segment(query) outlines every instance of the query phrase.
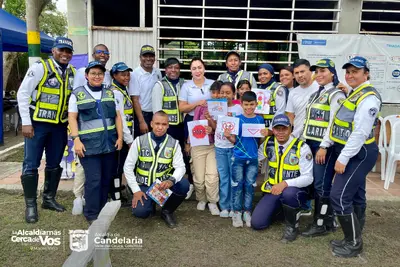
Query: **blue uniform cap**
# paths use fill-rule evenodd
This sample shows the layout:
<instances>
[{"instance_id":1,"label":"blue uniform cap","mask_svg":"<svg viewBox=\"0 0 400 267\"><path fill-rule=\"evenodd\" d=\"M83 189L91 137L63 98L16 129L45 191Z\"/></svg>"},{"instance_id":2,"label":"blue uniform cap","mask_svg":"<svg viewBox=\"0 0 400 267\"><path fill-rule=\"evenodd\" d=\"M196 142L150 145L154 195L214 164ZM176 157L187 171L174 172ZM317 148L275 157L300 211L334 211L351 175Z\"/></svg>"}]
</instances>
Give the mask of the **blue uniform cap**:
<instances>
[{"instance_id":1,"label":"blue uniform cap","mask_svg":"<svg viewBox=\"0 0 400 267\"><path fill-rule=\"evenodd\" d=\"M106 70L106 68L98 61L92 61L90 62L89 63L87 67L86 66L85 72L88 73L88 71L92 68L100 68L104 73Z\"/></svg>"},{"instance_id":2,"label":"blue uniform cap","mask_svg":"<svg viewBox=\"0 0 400 267\"><path fill-rule=\"evenodd\" d=\"M283 126L287 127L291 126L290 120L289 117L284 114L279 114L275 116L272 122L272 128L276 127L277 126Z\"/></svg>"},{"instance_id":3,"label":"blue uniform cap","mask_svg":"<svg viewBox=\"0 0 400 267\"><path fill-rule=\"evenodd\" d=\"M59 49L64 48L71 49L69 50L73 51L73 44L72 40L64 37L57 37L53 45L53 48L59 48Z\"/></svg>"},{"instance_id":4,"label":"blue uniform cap","mask_svg":"<svg viewBox=\"0 0 400 267\"><path fill-rule=\"evenodd\" d=\"M110 72L112 73L110 74L113 74L117 72L129 71L132 72L133 70L127 66L124 62L117 62L119 63L115 63L112 68Z\"/></svg>"},{"instance_id":5,"label":"blue uniform cap","mask_svg":"<svg viewBox=\"0 0 400 267\"><path fill-rule=\"evenodd\" d=\"M343 65L342 69L345 69L349 67L349 66L353 66L360 69L362 68L366 68L369 72L370 68L368 60L363 57L359 56L355 56L357 57L351 58L349 62Z\"/></svg>"}]
</instances>

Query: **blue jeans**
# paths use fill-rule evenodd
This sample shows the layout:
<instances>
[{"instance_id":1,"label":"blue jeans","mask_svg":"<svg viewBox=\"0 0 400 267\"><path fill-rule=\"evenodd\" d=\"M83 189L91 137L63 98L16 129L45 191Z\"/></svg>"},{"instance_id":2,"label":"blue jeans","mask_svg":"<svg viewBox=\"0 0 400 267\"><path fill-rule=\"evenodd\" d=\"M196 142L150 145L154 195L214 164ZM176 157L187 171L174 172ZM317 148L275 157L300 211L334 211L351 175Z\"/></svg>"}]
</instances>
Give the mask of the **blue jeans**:
<instances>
[{"instance_id":1,"label":"blue jeans","mask_svg":"<svg viewBox=\"0 0 400 267\"><path fill-rule=\"evenodd\" d=\"M56 124L41 122L36 122L32 120L32 125L34 129L34 136L31 138L25 138L24 151L24 159L22 169L22 174L37 174L42 157L43 152L45 149L46 157L46 169L53 169L59 167L61 162L67 141L67 124Z\"/></svg>"},{"instance_id":2,"label":"blue jeans","mask_svg":"<svg viewBox=\"0 0 400 267\"><path fill-rule=\"evenodd\" d=\"M244 208L244 211L252 211L252 203L254 195L254 189L256 186L256 180L258 172L258 159L241 159L232 157L232 192L233 210L236 212L241 212Z\"/></svg>"},{"instance_id":3,"label":"blue jeans","mask_svg":"<svg viewBox=\"0 0 400 267\"><path fill-rule=\"evenodd\" d=\"M231 210L232 208L231 182L232 178L232 162L233 148L221 148L215 147L217 166L220 181L219 194L220 200L219 198L219 203L221 210Z\"/></svg>"}]
</instances>

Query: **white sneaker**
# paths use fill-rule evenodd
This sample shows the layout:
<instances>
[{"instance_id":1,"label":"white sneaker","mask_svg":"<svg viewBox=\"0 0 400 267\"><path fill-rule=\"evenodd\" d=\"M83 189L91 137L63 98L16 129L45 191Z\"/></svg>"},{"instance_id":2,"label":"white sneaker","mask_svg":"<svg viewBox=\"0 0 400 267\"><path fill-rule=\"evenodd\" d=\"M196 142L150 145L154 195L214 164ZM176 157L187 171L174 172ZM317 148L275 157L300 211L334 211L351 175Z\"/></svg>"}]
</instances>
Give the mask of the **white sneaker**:
<instances>
[{"instance_id":1,"label":"white sneaker","mask_svg":"<svg viewBox=\"0 0 400 267\"><path fill-rule=\"evenodd\" d=\"M204 211L207 203L203 201L199 201L197 205L197 210Z\"/></svg>"},{"instance_id":2,"label":"white sneaker","mask_svg":"<svg viewBox=\"0 0 400 267\"><path fill-rule=\"evenodd\" d=\"M217 205L213 203L208 203L208 206L210 211L212 215L220 215L220 213L219 209Z\"/></svg>"},{"instance_id":3,"label":"white sneaker","mask_svg":"<svg viewBox=\"0 0 400 267\"><path fill-rule=\"evenodd\" d=\"M241 212L235 212L232 218L232 225L235 227L243 227L242 214Z\"/></svg>"},{"instance_id":4,"label":"white sneaker","mask_svg":"<svg viewBox=\"0 0 400 267\"><path fill-rule=\"evenodd\" d=\"M187 195L185 199L187 199L185 200L189 199L194 191L194 187L193 184L190 184L189 191L188 190Z\"/></svg>"},{"instance_id":5,"label":"white sneaker","mask_svg":"<svg viewBox=\"0 0 400 267\"><path fill-rule=\"evenodd\" d=\"M251 227L251 213L249 211L245 211L247 212L244 212L243 217L244 222L245 222L247 227Z\"/></svg>"},{"instance_id":6,"label":"white sneaker","mask_svg":"<svg viewBox=\"0 0 400 267\"><path fill-rule=\"evenodd\" d=\"M79 215L83 213L83 201L82 197L80 197L76 198L73 202L73 204L72 215Z\"/></svg>"},{"instance_id":7,"label":"white sneaker","mask_svg":"<svg viewBox=\"0 0 400 267\"><path fill-rule=\"evenodd\" d=\"M231 217L231 219L234 215L234 211L232 209L229 213L229 217Z\"/></svg>"},{"instance_id":8,"label":"white sneaker","mask_svg":"<svg viewBox=\"0 0 400 267\"><path fill-rule=\"evenodd\" d=\"M228 218L229 216L229 211L227 210L222 210L220 213L220 217L223 218Z\"/></svg>"}]
</instances>

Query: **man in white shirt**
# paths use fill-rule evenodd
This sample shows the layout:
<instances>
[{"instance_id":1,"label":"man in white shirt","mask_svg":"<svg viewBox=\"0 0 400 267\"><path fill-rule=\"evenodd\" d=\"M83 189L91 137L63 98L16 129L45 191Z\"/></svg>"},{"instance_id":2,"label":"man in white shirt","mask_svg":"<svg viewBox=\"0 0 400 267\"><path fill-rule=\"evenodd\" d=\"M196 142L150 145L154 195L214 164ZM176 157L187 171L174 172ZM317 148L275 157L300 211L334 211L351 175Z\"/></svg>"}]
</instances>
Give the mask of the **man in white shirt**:
<instances>
[{"instance_id":1,"label":"man in white shirt","mask_svg":"<svg viewBox=\"0 0 400 267\"><path fill-rule=\"evenodd\" d=\"M129 85L129 93L132 98L135 116L134 125L134 133L135 137L139 136L142 134L148 133L151 129L150 123L153 115L152 98L152 91L156 82L162 80L162 75L159 69L153 67L155 60L155 51L153 47L149 45L142 45L140 52L140 65L132 73Z\"/></svg>"},{"instance_id":2,"label":"man in white shirt","mask_svg":"<svg viewBox=\"0 0 400 267\"><path fill-rule=\"evenodd\" d=\"M159 111L154 114L151 122L152 132L146 134L136 138L131 147L124 166L124 172L129 186L134 194L132 205L132 212L135 217L142 218L146 218L155 213L155 203L146 193L150 186L158 179L162 182L157 189L162 190L170 189L173 193L162 207L161 217L171 229L176 227L176 221L173 213L184 200L189 189L189 183L187 179L182 179L186 171L181 148L178 141L174 139L166 133L169 125L168 116L164 111Z\"/></svg>"},{"instance_id":3,"label":"man in white shirt","mask_svg":"<svg viewBox=\"0 0 400 267\"><path fill-rule=\"evenodd\" d=\"M310 70L310 64L308 60L304 59L297 59L294 64L294 75L296 80L299 85L290 92L286 109L286 114L290 119L293 125L293 130L292 135L297 138L300 138L303 132L305 117L306 119L306 107L311 94L318 90L319 87L317 83L312 80L312 73Z\"/></svg>"},{"instance_id":4,"label":"man in white shirt","mask_svg":"<svg viewBox=\"0 0 400 267\"><path fill-rule=\"evenodd\" d=\"M283 242L290 242L296 239L298 232L298 220L300 216L300 208L309 198L309 191L307 187L313 183L313 159L311 151L307 144L291 135L292 128L288 117L283 114L277 114L272 121L273 132L274 136L267 137L265 141L260 147L258 153L260 161L268 159L269 168L268 180L261 186L261 190L266 193L254 209L251 224L253 229L259 230L267 228L272 222L274 215L277 215L282 207L286 223L286 227L282 239Z\"/></svg>"},{"instance_id":5,"label":"man in white shirt","mask_svg":"<svg viewBox=\"0 0 400 267\"><path fill-rule=\"evenodd\" d=\"M97 44L93 49L92 58L93 56L93 61L95 61L99 62L105 67L110 58L110 54L109 50L106 45L102 44ZM81 86L85 86L87 83L87 81L85 77L85 71L86 67L81 67L83 68L78 69L76 74L74 78L74 82L73 87L75 89ZM109 70L106 70L103 84L104 83L107 87L111 85L112 78L111 77Z\"/></svg>"}]
</instances>

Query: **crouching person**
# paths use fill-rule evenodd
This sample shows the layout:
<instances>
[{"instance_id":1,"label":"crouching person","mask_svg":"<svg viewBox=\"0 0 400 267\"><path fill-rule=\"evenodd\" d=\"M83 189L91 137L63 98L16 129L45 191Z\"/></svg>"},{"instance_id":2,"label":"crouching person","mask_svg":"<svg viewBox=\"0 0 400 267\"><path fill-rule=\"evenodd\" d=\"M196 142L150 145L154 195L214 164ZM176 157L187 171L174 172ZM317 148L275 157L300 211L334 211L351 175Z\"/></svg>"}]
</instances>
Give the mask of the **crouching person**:
<instances>
[{"instance_id":1,"label":"crouching person","mask_svg":"<svg viewBox=\"0 0 400 267\"><path fill-rule=\"evenodd\" d=\"M185 198L189 189L189 183L187 179L181 179L186 171L185 165L179 142L166 133L169 125L168 115L163 111L158 111L153 116L151 123L152 132L140 136L135 139L129 151L124 167L124 172L129 186L134 194L132 205L132 212L135 217L142 218L147 218L154 214L156 204L151 198L146 195L148 188L158 179L162 181L159 189L163 190L168 189L172 190L173 194L168 199L162 208L161 217L171 229L176 227L176 221L173 213L178 208Z\"/></svg>"},{"instance_id":2,"label":"crouching person","mask_svg":"<svg viewBox=\"0 0 400 267\"><path fill-rule=\"evenodd\" d=\"M308 186L313 183L313 163L311 151L307 144L291 135L292 128L289 119L285 114L281 114L274 117L272 124L273 136L268 137L259 149L259 160L263 160L267 158L269 163L268 176L268 180L262 185L261 190L266 193L255 208L251 223L253 229L259 230L267 228L271 223L273 219L282 209L286 224L282 239L282 242L287 242L294 241L298 234L298 223L301 207L309 198Z\"/></svg>"}]
</instances>

